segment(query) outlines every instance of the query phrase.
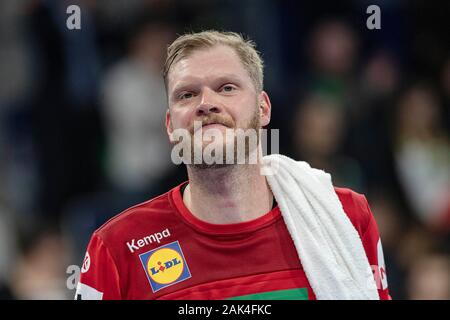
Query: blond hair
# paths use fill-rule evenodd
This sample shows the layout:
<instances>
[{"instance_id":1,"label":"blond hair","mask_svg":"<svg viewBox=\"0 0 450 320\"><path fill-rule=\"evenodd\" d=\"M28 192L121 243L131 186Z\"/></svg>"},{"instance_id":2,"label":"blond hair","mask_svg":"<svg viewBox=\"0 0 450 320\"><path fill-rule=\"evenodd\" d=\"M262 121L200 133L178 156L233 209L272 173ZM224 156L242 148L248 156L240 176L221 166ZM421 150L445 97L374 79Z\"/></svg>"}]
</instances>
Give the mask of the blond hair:
<instances>
[{"instance_id":1,"label":"blond hair","mask_svg":"<svg viewBox=\"0 0 450 320\"><path fill-rule=\"evenodd\" d=\"M259 92L263 90L263 61L259 53L256 49L255 43L249 39L244 39L242 35L234 32L223 32L211 30L194 33L188 33L180 36L167 48L167 57L164 65L163 72L164 81L167 89L168 88L167 81L168 74L173 64L190 55L193 51L213 47L217 45L225 45L231 47L236 53L254 83L255 89Z\"/></svg>"}]
</instances>

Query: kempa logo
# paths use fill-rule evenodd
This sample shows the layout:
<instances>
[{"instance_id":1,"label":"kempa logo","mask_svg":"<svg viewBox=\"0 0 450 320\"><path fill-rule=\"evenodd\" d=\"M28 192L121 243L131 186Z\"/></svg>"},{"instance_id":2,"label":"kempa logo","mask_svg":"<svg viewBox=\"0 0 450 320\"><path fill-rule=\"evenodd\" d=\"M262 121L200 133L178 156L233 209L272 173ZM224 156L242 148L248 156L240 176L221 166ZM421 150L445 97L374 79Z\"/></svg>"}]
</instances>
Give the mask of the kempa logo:
<instances>
[{"instance_id":1,"label":"kempa logo","mask_svg":"<svg viewBox=\"0 0 450 320\"><path fill-rule=\"evenodd\" d=\"M126 244L131 253L133 253L143 247L147 245L149 245L156 242L159 244L162 239L166 238L171 236L169 229L166 229L161 232L157 232L153 234L149 235L137 240L132 238L131 242L126 242Z\"/></svg>"}]
</instances>

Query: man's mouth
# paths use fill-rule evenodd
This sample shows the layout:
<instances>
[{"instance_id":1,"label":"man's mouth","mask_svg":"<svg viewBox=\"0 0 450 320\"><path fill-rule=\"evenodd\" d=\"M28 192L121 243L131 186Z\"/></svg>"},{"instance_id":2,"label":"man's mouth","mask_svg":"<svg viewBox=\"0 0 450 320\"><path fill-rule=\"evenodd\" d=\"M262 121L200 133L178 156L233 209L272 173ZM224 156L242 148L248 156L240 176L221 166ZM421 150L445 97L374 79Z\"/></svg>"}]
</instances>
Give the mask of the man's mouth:
<instances>
[{"instance_id":1,"label":"man's mouth","mask_svg":"<svg viewBox=\"0 0 450 320\"><path fill-rule=\"evenodd\" d=\"M196 128L196 130L197 132L200 128L203 131L211 129L219 129L224 128L222 127L228 128L228 126L222 123L216 122L212 122L208 123L204 123L201 127Z\"/></svg>"},{"instance_id":2,"label":"man's mouth","mask_svg":"<svg viewBox=\"0 0 450 320\"><path fill-rule=\"evenodd\" d=\"M208 119L203 122L199 121L195 121L193 126L190 129L191 134L193 134L199 130L201 128L203 132L210 129L214 129L223 130L227 128L232 128L233 124L222 121L215 119Z\"/></svg>"},{"instance_id":3,"label":"man's mouth","mask_svg":"<svg viewBox=\"0 0 450 320\"><path fill-rule=\"evenodd\" d=\"M202 129L212 128L224 126L227 127L224 124L220 123L208 123L210 124L206 124L202 125Z\"/></svg>"}]
</instances>

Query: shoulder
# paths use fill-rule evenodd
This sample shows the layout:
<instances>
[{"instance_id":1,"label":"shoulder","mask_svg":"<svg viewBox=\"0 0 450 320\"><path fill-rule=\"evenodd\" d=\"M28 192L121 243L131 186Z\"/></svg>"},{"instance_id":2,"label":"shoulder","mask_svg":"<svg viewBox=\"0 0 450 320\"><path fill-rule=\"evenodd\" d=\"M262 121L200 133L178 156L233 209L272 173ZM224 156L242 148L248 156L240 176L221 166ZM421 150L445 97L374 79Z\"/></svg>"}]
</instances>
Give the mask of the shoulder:
<instances>
[{"instance_id":1,"label":"shoulder","mask_svg":"<svg viewBox=\"0 0 450 320\"><path fill-rule=\"evenodd\" d=\"M366 197L362 194L356 192L348 188L334 187L335 191L340 201L345 212L352 223L360 235L363 236L368 228L370 223L372 219L372 214L369 207Z\"/></svg>"},{"instance_id":2,"label":"shoulder","mask_svg":"<svg viewBox=\"0 0 450 320\"><path fill-rule=\"evenodd\" d=\"M171 194L175 188L167 192L144 202L135 205L114 216L97 229L94 234L104 242L116 242L141 229L159 230L163 227L168 217L173 217L173 207L171 199Z\"/></svg>"}]
</instances>

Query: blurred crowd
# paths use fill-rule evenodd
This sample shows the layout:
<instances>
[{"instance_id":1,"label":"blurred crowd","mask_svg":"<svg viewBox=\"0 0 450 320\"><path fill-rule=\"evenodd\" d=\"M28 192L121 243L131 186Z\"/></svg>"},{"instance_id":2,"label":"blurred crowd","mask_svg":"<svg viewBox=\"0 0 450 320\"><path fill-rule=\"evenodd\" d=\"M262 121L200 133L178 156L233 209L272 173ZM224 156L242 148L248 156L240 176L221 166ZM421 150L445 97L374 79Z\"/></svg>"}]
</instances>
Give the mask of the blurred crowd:
<instances>
[{"instance_id":1,"label":"blurred crowd","mask_svg":"<svg viewBox=\"0 0 450 320\"><path fill-rule=\"evenodd\" d=\"M280 129L280 152L330 172L336 186L344 186L365 194L378 224L383 243L389 287L393 299L450 299L450 44L448 40L449 1L397 1L193 0L114 0L82 1L8 0L0 3L0 299L73 299L74 291L67 287L67 266L81 263L91 233L110 218L129 206L151 198L186 180L185 168L172 164L164 124L166 98L161 72L167 46L180 32L213 29L240 32L254 40L265 61L265 89L273 101L271 128ZM77 3L81 9L81 30L68 30L66 7ZM381 10L381 30L368 30L366 7L377 3Z\"/></svg>"}]
</instances>

